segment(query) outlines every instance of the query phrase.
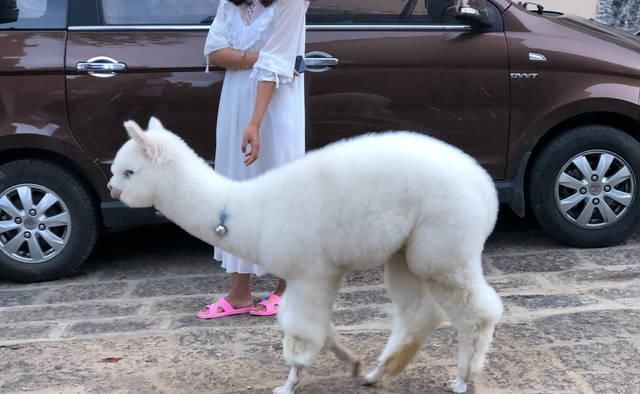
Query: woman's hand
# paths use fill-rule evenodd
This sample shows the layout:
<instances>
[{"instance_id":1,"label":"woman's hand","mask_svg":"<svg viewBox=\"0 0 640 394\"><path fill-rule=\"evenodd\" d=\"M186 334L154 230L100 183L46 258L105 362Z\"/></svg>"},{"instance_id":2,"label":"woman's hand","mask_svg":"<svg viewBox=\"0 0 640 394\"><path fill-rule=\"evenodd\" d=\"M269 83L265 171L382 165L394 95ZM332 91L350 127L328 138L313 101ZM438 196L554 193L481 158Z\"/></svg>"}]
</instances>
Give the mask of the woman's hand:
<instances>
[{"instance_id":1,"label":"woman's hand","mask_svg":"<svg viewBox=\"0 0 640 394\"><path fill-rule=\"evenodd\" d=\"M242 147L241 146L242 152L245 156L244 164L248 166L255 162L259 158L260 142L260 124L250 123L245 129L243 134ZM247 146L250 145L250 151L247 151Z\"/></svg>"},{"instance_id":2,"label":"woman's hand","mask_svg":"<svg viewBox=\"0 0 640 394\"><path fill-rule=\"evenodd\" d=\"M242 144L242 153L245 154L245 159L244 164L248 166L255 162L259 157L260 145L260 126L276 88L276 83L271 81L259 81L258 84L256 99L253 115L249 124L244 130ZM247 145L250 145L251 150L247 153Z\"/></svg>"}]
</instances>

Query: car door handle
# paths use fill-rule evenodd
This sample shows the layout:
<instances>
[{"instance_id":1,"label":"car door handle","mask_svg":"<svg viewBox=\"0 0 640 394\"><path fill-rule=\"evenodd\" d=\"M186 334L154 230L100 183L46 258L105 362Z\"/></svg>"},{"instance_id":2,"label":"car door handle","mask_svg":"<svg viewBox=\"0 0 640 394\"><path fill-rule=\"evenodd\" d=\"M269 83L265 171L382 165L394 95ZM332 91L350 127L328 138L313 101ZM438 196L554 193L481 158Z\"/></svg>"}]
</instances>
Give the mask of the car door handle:
<instances>
[{"instance_id":1,"label":"car door handle","mask_svg":"<svg viewBox=\"0 0 640 394\"><path fill-rule=\"evenodd\" d=\"M97 77L111 77L116 75L116 73L127 71L127 65L109 57L102 56L96 57L90 59L85 62L78 62L75 69L79 72L86 72L90 75Z\"/></svg>"},{"instance_id":2,"label":"car door handle","mask_svg":"<svg viewBox=\"0 0 640 394\"><path fill-rule=\"evenodd\" d=\"M329 67L337 65L339 63L338 59L334 58L305 58L305 65L309 67Z\"/></svg>"},{"instance_id":3,"label":"car door handle","mask_svg":"<svg viewBox=\"0 0 640 394\"><path fill-rule=\"evenodd\" d=\"M97 63L81 62L77 64L77 70L83 72L81 71L90 72L109 72L109 73L125 71L126 69L126 65L122 63Z\"/></svg>"},{"instance_id":4,"label":"car door handle","mask_svg":"<svg viewBox=\"0 0 640 394\"><path fill-rule=\"evenodd\" d=\"M319 51L313 51L305 54L305 64L307 71L312 72L322 72L327 71L331 68L339 64L339 60L327 53Z\"/></svg>"}]
</instances>

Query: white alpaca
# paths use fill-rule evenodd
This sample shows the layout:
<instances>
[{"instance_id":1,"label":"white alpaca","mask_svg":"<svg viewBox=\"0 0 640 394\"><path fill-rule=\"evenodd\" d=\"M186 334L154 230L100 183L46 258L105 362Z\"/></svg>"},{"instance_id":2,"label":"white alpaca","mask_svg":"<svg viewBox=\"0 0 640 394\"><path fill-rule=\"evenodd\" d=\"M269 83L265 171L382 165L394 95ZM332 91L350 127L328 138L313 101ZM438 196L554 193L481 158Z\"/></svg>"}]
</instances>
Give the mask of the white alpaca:
<instances>
[{"instance_id":1,"label":"white alpaca","mask_svg":"<svg viewBox=\"0 0 640 394\"><path fill-rule=\"evenodd\" d=\"M157 119L152 118L146 133L133 121L126 122L125 126L131 138L118 152L112 167L113 176L109 185L113 196L131 207L154 207L195 237L259 265L288 282L278 316L284 335L284 356L291 368L288 380L276 393L293 393L303 368L310 366L324 346L351 365L354 376L358 376L359 360L337 342L330 315L345 271L385 265L385 279L395 310L392 333L375 369L364 378L364 384L374 384L386 375L392 376L402 371L414 356L428 336L447 316L458 333L459 347L458 374L450 387L455 392L466 392L466 382L481 368L502 310L501 299L487 283L482 273L481 256L485 242L495 224L498 207L497 195L491 178L473 159L456 148L431 138L408 132L399 132L371 135L333 144L250 181L235 182L218 175L177 136L165 129Z\"/></svg>"}]
</instances>

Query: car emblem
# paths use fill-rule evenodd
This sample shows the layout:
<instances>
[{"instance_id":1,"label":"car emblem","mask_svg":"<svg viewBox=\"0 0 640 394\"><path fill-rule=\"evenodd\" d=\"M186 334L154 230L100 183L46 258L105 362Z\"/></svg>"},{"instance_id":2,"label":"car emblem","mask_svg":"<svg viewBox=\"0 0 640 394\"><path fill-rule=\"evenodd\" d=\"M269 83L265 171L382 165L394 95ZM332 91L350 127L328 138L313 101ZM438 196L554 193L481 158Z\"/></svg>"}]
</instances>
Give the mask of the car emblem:
<instances>
[{"instance_id":1,"label":"car emblem","mask_svg":"<svg viewBox=\"0 0 640 394\"><path fill-rule=\"evenodd\" d=\"M524 73L512 72L514 73L510 73L511 78L514 79L537 79L537 78L539 74L537 73Z\"/></svg>"}]
</instances>

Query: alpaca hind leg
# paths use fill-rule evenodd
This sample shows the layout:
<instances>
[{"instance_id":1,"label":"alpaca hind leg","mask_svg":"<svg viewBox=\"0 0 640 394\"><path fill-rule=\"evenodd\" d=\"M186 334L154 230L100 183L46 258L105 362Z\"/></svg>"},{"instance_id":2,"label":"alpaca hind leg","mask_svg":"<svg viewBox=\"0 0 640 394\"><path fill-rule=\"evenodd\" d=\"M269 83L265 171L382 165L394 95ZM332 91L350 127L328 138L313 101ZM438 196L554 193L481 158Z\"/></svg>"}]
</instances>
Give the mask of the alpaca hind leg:
<instances>
[{"instance_id":1,"label":"alpaca hind leg","mask_svg":"<svg viewBox=\"0 0 640 394\"><path fill-rule=\"evenodd\" d=\"M363 384L372 385L378 382L386 375L395 375L401 372L411 361L433 329L438 327L444 318L444 314L438 305L433 300L423 280L410 271L403 256L399 254L394 256L385 268L385 281L394 306L394 313L392 333L380 358L378 366L365 377Z\"/></svg>"},{"instance_id":2,"label":"alpaca hind leg","mask_svg":"<svg viewBox=\"0 0 640 394\"><path fill-rule=\"evenodd\" d=\"M291 367L289 377L285 385L277 388L273 393L284 394L293 394L296 386L299 382L302 369L310 367L315 359L327 342L327 339L331 332L331 315L341 279L337 274L334 278L302 278L288 281L288 285L281 302L278 317L281 328L284 333L283 346L284 358Z\"/></svg>"},{"instance_id":3,"label":"alpaca hind leg","mask_svg":"<svg viewBox=\"0 0 640 394\"><path fill-rule=\"evenodd\" d=\"M336 332L335 328L332 323L330 328L330 332L325 346L340 360L344 362L349 366L351 370L351 374L353 378L357 378L360 374L361 363L360 359L356 356L348 349L339 343L336 338Z\"/></svg>"},{"instance_id":4,"label":"alpaca hind leg","mask_svg":"<svg viewBox=\"0 0 640 394\"><path fill-rule=\"evenodd\" d=\"M492 341L495 327L503 311L502 303L496 292L489 286L481 275L476 275L470 280L456 283L449 280L442 282L430 282L430 289L436 300L445 310L458 334L459 351L458 360L458 374L455 380L450 382L450 389L457 394L466 392L467 384L472 378L474 374L480 371L484 362L485 356Z\"/></svg>"}]
</instances>

